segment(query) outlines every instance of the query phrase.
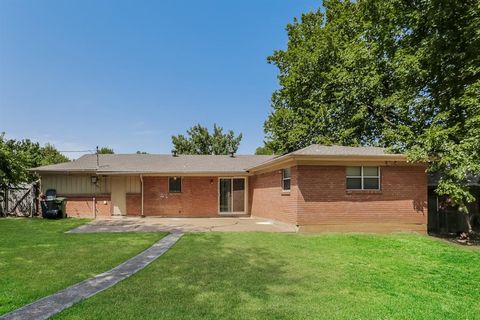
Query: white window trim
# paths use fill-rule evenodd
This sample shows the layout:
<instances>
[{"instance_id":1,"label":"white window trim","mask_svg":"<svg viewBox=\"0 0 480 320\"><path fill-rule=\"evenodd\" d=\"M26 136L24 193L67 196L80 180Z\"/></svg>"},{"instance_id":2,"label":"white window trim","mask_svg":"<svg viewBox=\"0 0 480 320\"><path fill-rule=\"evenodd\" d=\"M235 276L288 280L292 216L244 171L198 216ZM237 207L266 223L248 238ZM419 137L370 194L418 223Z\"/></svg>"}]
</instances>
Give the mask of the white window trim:
<instances>
[{"instance_id":1,"label":"white window trim","mask_svg":"<svg viewBox=\"0 0 480 320\"><path fill-rule=\"evenodd\" d=\"M286 193L291 191L291 168L283 168L282 171L282 192L285 192ZM289 180L290 182L290 189L284 189L284 182L285 180ZM285 171L286 170L289 169L290 171L290 177L286 178L284 177Z\"/></svg>"},{"instance_id":2,"label":"white window trim","mask_svg":"<svg viewBox=\"0 0 480 320\"><path fill-rule=\"evenodd\" d=\"M183 177L181 176L168 176L167 185L168 183L168 193L171 194L181 194L183 191ZM180 191L171 191L170 188L170 178L173 178L176 177L180 179Z\"/></svg>"},{"instance_id":3,"label":"white window trim","mask_svg":"<svg viewBox=\"0 0 480 320\"><path fill-rule=\"evenodd\" d=\"M346 175L346 182L348 178L359 178L361 182L361 189L348 189L347 187L347 191L364 190L368 191L370 190L377 191L381 190L381 167L379 166L366 166L369 167L377 167L378 169L378 175L376 176L368 176L364 175L364 166L349 166L352 167L360 167L361 169L361 175L359 176L352 176ZM364 179L366 178L373 178L378 179L378 188L376 189L365 189L364 186Z\"/></svg>"}]
</instances>

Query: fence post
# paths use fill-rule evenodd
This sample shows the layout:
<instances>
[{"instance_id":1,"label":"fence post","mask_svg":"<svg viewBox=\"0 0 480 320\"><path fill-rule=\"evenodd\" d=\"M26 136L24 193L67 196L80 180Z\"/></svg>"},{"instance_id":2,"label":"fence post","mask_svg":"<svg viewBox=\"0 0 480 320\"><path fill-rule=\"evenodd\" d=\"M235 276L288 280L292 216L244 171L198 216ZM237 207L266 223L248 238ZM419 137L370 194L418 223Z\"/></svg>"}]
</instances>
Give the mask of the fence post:
<instances>
[{"instance_id":1,"label":"fence post","mask_svg":"<svg viewBox=\"0 0 480 320\"><path fill-rule=\"evenodd\" d=\"M0 191L2 198L0 204L0 217L4 216L4 212L5 212L4 208L5 204L5 199L4 197L5 195L3 186L1 189L0 187Z\"/></svg>"},{"instance_id":2,"label":"fence post","mask_svg":"<svg viewBox=\"0 0 480 320\"><path fill-rule=\"evenodd\" d=\"M39 196L39 185L40 184L36 183L34 189L34 216L38 216L39 210L39 200L38 202Z\"/></svg>"},{"instance_id":3,"label":"fence post","mask_svg":"<svg viewBox=\"0 0 480 320\"><path fill-rule=\"evenodd\" d=\"M4 208L5 206L4 215L7 216L8 214L8 209L9 211L8 204L9 202L8 187L5 187L5 191L4 194L5 196L4 201L5 203Z\"/></svg>"}]
</instances>

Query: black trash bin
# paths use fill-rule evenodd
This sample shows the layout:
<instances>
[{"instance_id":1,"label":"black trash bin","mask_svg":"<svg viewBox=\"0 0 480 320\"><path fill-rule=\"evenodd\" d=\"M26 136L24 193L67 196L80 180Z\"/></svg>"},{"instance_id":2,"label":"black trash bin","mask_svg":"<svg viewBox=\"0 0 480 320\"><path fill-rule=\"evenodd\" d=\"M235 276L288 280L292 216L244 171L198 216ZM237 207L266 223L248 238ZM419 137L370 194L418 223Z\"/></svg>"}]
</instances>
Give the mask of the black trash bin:
<instances>
[{"instance_id":1,"label":"black trash bin","mask_svg":"<svg viewBox=\"0 0 480 320\"><path fill-rule=\"evenodd\" d=\"M67 217L66 210L66 206L67 198L61 197L56 197L56 190L51 189L47 190L47 194L46 199L41 200L42 213L42 217L48 219L59 219Z\"/></svg>"}]
</instances>

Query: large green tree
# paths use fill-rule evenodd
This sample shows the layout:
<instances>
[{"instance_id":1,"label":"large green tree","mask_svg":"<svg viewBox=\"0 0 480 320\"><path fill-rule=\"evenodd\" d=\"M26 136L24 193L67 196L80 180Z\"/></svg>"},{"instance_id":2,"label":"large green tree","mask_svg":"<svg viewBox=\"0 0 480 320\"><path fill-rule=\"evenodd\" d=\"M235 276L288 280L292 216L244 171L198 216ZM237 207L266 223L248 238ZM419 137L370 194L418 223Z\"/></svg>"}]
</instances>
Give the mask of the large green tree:
<instances>
[{"instance_id":1,"label":"large green tree","mask_svg":"<svg viewBox=\"0 0 480 320\"><path fill-rule=\"evenodd\" d=\"M172 136L172 143L176 151L180 154L188 154L223 155L227 154L231 151L236 152L242 139L242 133L237 136L231 129L227 133L223 133L223 128L214 124L213 131L211 134L207 128L198 124L188 129L186 136L181 134L176 136Z\"/></svg>"},{"instance_id":2,"label":"large green tree","mask_svg":"<svg viewBox=\"0 0 480 320\"><path fill-rule=\"evenodd\" d=\"M114 154L114 152L113 148L108 147L104 146L105 147L98 148L97 151L98 154Z\"/></svg>"},{"instance_id":3,"label":"large green tree","mask_svg":"<svg viewBox=\"0 0 480 320\"><path fill-rule=\"evenodd\" d=\"M307 13L287 26L289 40L287 49L275 51L267 60L278 67L280 88L272 95L272 111L265 123L267 145L276 152L288 152L315 143L348 145L352 146L367 145L387 147L395 151L406 152L412 161L431 161L430 171L442 173L437 193L450 195L460 206L473 199L467 188L468 177L480 174L480 10L478 0L387 0L383 1L371 0L348 1L330 0L323 3L326 10Z\"/></svg>"},{"instance_id":4,"label":"large green tree","mask_svg":"<svg viewBox=\"0 0 480 320\"><path fill-rule=\"evenodd\" d=\"M274 154L274 150L273 150L268 146L264 146L257 147L255 151L255 155L272 155Z\"/></svg>"},{"instance_id":5,"label":"large green tree","mask_svg":"<svg viewBox=\"0 0 480 320\"><path fill-rule=\"evenodd\" d=\"M38 143L28 139L22 140L6 139L3 132L0 135L0 189L10 185L15 185L19 183L32 181L36 178L29 173L28 169L39 166L64 162L70 161L69 160L51 145L47 144L43 147Z\"/></svg>"}]
</instances>

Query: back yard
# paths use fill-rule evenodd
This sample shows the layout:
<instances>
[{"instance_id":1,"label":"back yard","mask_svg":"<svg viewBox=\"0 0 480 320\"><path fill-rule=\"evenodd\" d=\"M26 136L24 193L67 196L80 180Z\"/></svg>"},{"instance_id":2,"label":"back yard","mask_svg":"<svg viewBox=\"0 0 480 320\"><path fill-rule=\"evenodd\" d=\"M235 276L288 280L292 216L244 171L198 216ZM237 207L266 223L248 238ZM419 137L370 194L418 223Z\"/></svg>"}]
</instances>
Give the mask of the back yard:
<instances>
[{"instance_id":1,"label":"back yard","mask_svg":"<svg viewBox=\"0 0 480 320\"><path fill-rule=\"evenodd\" d=\"M68 286L110 269L152 245L157 240L163 237L166 233L140 233L66 234L65 232L88 221L71 219L57 221L37 219L0 219L0 315L8 312L37 299L56 292Z\"/></svg>"},{"instance_id":2,"label":"back yard","mask_svg":"<svg viewBox=\"0 0 480 320\"><path fill-rule=\"evenodd\" d=\"M133 319L137 318L164 319L306 319L313 318L336 319L392 319L472 319L480 314L478 282L480 284L480 251L451 245L425 236L408 234L396 235L352 235L326 234L309 236L255 233L206 233L185 235L171 250L147 268L109 290L79 304L59 315L57 319Z\"/></svg>"},{"instance_id":3,"label":"back yard","mask_svg":"<svg viewBox=\"0 0 480 320\"><path fill-rule=\"evenodd\" d=\"M310 235L264 233L200 233L186 235L168 252L143 270L113 287L58 314L57 319L290 319L322 318L327 319L412 319L474 319L480 314L478 282L480 284L480 250L458 246L425 236L410 234L381 235L353 234L332 234ZM56 222L0 221L2 272L0 290L2 312L46 294L56 288L64 287L121 261L161 237L150 234L108 234L68 235L62 233L39 245L30 229L43 234L43 229L67 229L80 222L69 220ZM59 273L59 279L52 275L45 279L45 260L58 265L50 273ZM15 241L5 237L5 231L15 234L14 229L21 229L22 240ZM49 259L40 251L50 247L59 247L62 254L48 253ZM70 237L69 244L60 244ZM73 248L71 252L64 247Z\"/></svg>"}]
</instances>

